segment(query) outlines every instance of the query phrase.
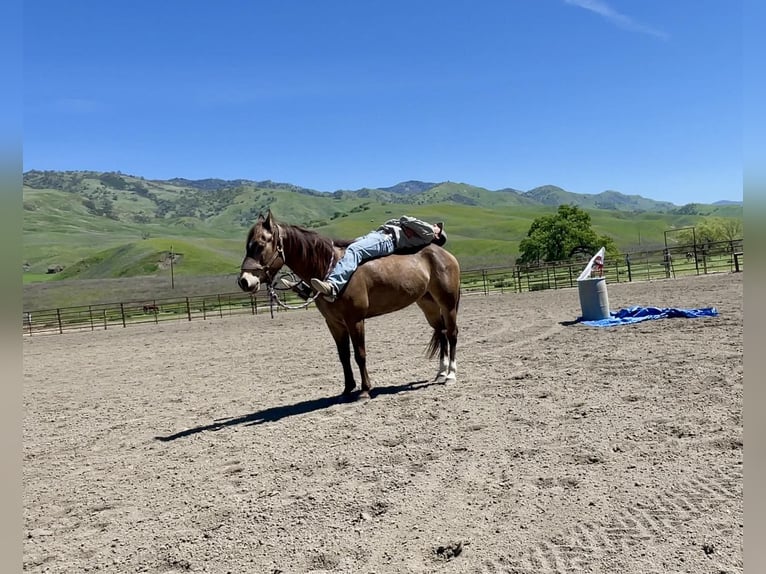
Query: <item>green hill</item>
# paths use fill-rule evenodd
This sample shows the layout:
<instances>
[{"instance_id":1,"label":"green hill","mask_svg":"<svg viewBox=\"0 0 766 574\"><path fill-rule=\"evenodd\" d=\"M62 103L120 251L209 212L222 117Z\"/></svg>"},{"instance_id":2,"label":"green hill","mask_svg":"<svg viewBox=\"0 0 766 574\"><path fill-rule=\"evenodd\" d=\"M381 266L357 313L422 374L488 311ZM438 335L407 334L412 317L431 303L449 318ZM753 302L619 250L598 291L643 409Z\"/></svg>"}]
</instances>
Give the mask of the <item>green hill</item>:
<instances>
[{"instance_id":1,"label":"green hill","mask_svg":"<svg viewBox=\"0 0 766 574\"><path fill-rule=\"evenodd\" d=\"M558 204L575 204L589 211L596 231L613 237L622 251L660 247L667 229L689 226L709 215L742 219L742 205L725 202L711 205L691 204L684 206L608 191L594 195L576 194L551 185L524 192L510 188L494 191L464 183L449 182L435 183L408 181L386 188L370 188L325 193L288 184L265 181L206 179L150 180L120 173L31 171L24 174L23 201L23 247L25 264L24 283L167 275L171 249L175 254L173 271L180 276L211 276L235 272L241 261L246 231L260 213L270 208L279 220L311 227L330 236L351 238L365 233L387 219L407 213L433 221L444 220L449 237L448 247L466 268L514 263L519 245L534 218L554 212ZM62 273L47 273L49 268L63 266Z\"/></svg>"}]
</instances>

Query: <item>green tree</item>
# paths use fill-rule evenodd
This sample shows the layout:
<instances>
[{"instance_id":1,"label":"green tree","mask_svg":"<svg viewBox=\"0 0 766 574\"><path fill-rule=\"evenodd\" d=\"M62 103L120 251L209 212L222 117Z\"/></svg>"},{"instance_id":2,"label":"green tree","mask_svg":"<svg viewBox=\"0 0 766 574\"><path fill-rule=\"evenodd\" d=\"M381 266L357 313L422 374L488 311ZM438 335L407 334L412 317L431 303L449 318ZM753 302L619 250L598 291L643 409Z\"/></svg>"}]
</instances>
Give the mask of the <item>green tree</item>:
<instances>
[{"instance_id":1,"label":"green tree","mask_svg":"<svg viewBox=\"0 0 766 574\"><path fill-rule=\"evenodd\" d=\"M723 235L723 239L727 241L732 241L742 239L744 238L744 227L741 219L731 218L721 218L721 227Z\"/></svg>"},{"instance_id":2,"label":"green tree","mask_svg":"<svg viewBox=\"0 0 766 574\"><path fill-rule=\"evenodd\" d=\"M705 244L743 239L743 229L742 220L737 218L707 217L698 222L694 227L694 231L687 229L680 231L678 234L677 242L683 245L693 245L695 237L698 245Z\"/></svg>"},{"instance_id":3,"label":"green tree","mask_svg":"<svg viewBox=\"0 0 766 574\"><path fill-rule=\"evenodd\" d=\"M519 247L521 254L517 262L523 264L566 260L580 253L585 254L593 254L604 245L608 254L614 254L618 252L614 240L607 236L599 235L592 229L590 215L585 211L573 205L560 205L556 214L535 218L528 232L527 237L520 242Z\"/></svg>"}]
</instances>

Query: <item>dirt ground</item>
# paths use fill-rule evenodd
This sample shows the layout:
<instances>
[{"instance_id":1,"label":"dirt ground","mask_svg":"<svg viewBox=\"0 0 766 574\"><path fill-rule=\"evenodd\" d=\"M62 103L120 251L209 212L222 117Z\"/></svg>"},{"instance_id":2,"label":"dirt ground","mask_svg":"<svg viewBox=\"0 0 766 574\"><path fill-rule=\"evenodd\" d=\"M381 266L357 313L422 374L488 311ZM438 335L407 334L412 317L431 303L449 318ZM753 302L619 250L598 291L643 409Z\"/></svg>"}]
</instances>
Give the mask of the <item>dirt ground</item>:
<instances>
[{"instance_id":1,"label":"dirt ground","mask_svg":"<svg viewBox=\"0 0 766 574\"><path fill-rule=\"evenodd\" d=\"M430 384L438 364L423 357L431 333L416 306L367 322L368 364L376 388L370 401L338 401L343 381L332 340L317 310L142 325L93 332L24 337L24 570L30 572L377 573L734 573L743 571L743 325L742 274L719 274L673 280L609 285L611 309L643 304L661 307L718 307L720 317L658 320L606 329L574 323L580 312L577 289L516 294L468 295L461 300L457 384Z\"/></svg>"}]
</instances>

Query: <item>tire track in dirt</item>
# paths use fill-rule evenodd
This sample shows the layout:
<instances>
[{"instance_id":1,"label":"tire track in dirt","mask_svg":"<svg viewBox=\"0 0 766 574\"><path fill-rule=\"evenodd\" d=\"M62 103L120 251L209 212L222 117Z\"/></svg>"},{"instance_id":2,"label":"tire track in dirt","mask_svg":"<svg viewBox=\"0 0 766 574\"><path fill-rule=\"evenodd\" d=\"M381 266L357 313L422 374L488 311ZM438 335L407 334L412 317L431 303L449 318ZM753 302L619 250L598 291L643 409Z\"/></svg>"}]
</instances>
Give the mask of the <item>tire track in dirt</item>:
<instances>
[{"instance_id":1,"label":"tire track in dirt","mask_svg":"<svg viewBox=\"0 0 766 574\"><path fill-rule=\"evenodd\" d=\"M524 325L519 325L510 320L505 320L500 327L490 331L459 342L460 346L469 346L477 344L494 343L501 343L506 347L516 347L542 340L555 334L563 330L564 326L558 323L550 325L541 325L532 323ZM512 331L514 334L514 341L506 341L503 336Z\"/></svg>"},{"instance_id":2,"label":"tire track in dirt","mask_svg":"<svg viewBox=\"0 0 766 574\"><path fill-rule=\"evenodd\" d=\"M605 525L591 522L584 522L526 549L517 557L506 556L484 562L481 574L577 574L583 572L601 571L598 563L608 562L611 555L634 556L651 544L660 544L674 536L679 528L692 521L699 521L724 506L729 505L741 511L743 473L735 471L730 474L720 474L709 477L697 477L686 480L670 489L660 492L652 499L647 498L618 511ZM709 535L728 538L734 535L734 528L729 525L718 525L718 530ZM699 540L700 552L714 554L714 545ZM661 570L650 571L640 570L649 574L662 574ZM724 566L716 572L727 572Z\"/></svg>"}]
</instances>

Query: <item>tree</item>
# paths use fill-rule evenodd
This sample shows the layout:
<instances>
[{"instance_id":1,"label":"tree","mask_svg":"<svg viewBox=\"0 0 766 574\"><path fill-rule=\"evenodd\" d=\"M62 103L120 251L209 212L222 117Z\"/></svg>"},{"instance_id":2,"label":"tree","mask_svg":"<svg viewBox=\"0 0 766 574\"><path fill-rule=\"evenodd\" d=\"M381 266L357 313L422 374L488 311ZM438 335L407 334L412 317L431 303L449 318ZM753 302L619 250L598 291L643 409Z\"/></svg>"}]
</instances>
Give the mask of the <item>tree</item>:
<instances>
[{"instance_id":1,"label":"tree","mask_svg":"<svg viewBox=\"0 0 766 574\"><path fill-rule=\"evenodd\" d=\"M521 264L558 261L566 260L580 253L585 254L592 254L602 247L606 247L607 253L616 254L617 249L613 239L607 236L599 235L592 229L590 215L585 211L573 205L560 205L556 214L536 218L531 225L526 238L521 241L519 246L521 254L517 262Z\"/></svg>"},{"instance_id":2,"label":"tree","mask_svg":"<svg viewBox=\"0 0 766 574\"><path fill-rule=\"evenodd\" d=\"M727 241L732 241L742 239L744 238L744 227L741 219L729 218L725 219L721 218L721 227L723 239Z\"/></svg>"},{"instance_id":3,"label":"tree","mask_svg":"<svg viewBox=\"0 0 766 574\"><path fill-rule=\"evenodd\" d=\"M695 225L694 230L686 229L679 232L677 241L681 244L686 245L693 245L695 237L698 245L743 239L743 229L742 220L737 218L707 217L700 221Z\"/></svg>"}]
</instances>

